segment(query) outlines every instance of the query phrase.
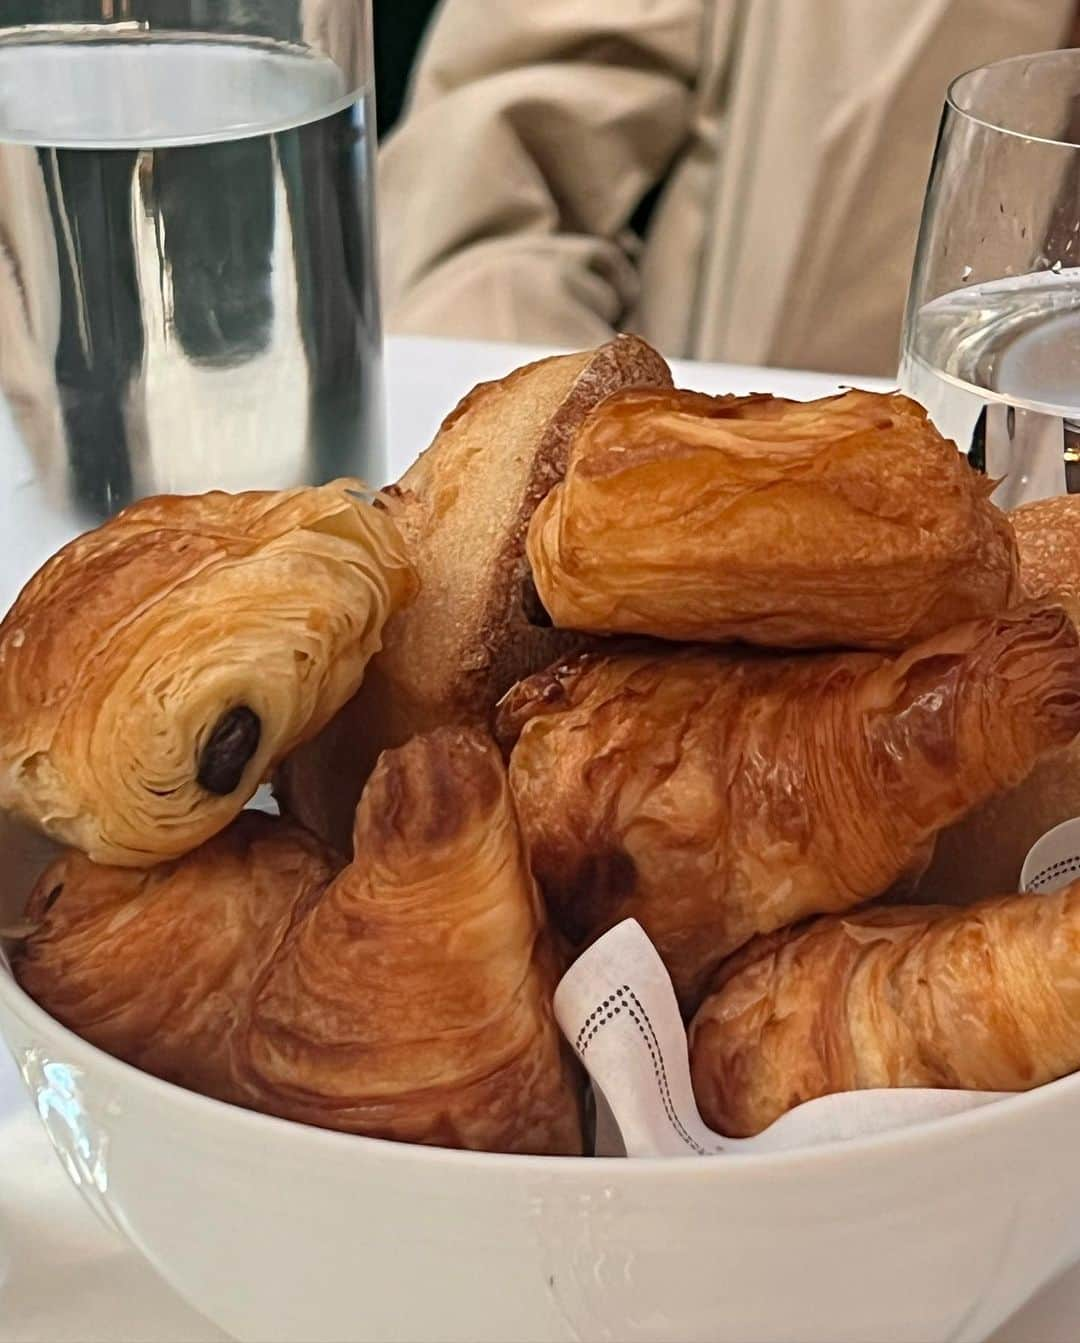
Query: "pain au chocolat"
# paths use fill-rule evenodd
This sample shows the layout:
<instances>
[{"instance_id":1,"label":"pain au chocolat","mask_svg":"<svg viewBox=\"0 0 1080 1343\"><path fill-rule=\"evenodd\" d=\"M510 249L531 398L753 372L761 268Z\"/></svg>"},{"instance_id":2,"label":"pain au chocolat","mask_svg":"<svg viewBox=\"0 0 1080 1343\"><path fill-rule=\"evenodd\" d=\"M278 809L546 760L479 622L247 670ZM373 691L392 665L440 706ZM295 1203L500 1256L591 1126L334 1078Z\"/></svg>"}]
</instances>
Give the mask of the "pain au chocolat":
<instances>
[{"instance_id":1,"label":"pain au chocolat","mask_svg":"<svg viewBox=\"0 0 1080 1343\"><path fill-rule=\"evenodd\" d=\"M992 488L935 429L922 408L906 397L857 391L805 403L765 395L712 397L686 391L630 390L608 398L589 415L574 438L565 477L537 507L528 530L528 552L539 597L556 626L579 631L655 636L681 641L744 642L786 648L838 646L889 649L907 647L960 621L1002 610L1016 594L1017 551L1007 519L988 499Z\"/></svg>"},{"instance_id":2,"label":"pain au chocolat","mask_svg":"<svg viewBox=\"0 0 1080 1343\"><path fill-rule=\"evenodd\" d=\"M322 727L356 690L390 613L412 595L416 582L401 538L389 513L358 497L359 482L343 480L319 488L147 499L65 547L31 579L0 626L0 803L98 861L127 866L148 865L189 851L230 823L281 759Z\"/></svg>"}]
</instances>

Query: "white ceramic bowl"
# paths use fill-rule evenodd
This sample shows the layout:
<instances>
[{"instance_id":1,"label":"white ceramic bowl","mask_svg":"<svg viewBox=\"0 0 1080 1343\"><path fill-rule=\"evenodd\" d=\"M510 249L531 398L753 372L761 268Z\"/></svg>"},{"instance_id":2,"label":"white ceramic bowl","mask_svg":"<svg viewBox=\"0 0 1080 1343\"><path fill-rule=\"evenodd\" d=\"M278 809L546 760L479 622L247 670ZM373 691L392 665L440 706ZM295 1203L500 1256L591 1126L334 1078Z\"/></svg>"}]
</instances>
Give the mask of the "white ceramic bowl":
<instances>
[{"instance_id":1,"label":"white ceramic bowl","mask_svg":"<svg viewBox=\"0 0 1080 1343\"><path fill-rule=\"evenodd\" d=\"M245 1340L469 1340L595 1340L736 1343L888 1343L982 1339L1041 1286L1080 1258L1080 1162L1076 1158L1080 1076L970 1113L886 1136L797 1153L642 1161L502 1157L408 1146L319 1131L235 1109L167 1085L103 1054L54 1022L16 987L6 963L0 964L0 1026L64 1165L98 1213L130 1238L184 1297L232 1335ZM18 915L42 846L0 821L0 927Z\"/></svg>"}]
</instances>

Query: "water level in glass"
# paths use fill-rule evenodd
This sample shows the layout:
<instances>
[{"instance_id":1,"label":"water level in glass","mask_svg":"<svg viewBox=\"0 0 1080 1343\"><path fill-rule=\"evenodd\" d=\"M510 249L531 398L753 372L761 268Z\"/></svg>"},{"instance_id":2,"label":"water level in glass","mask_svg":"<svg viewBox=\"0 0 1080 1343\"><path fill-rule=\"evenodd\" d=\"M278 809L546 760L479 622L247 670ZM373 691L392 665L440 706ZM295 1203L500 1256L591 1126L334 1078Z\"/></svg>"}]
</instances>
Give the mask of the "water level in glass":
<instances>
[{"instance_id":1,"label":"water level in glass","mask_svg":"<svg viewBox=\"0 0 1080 1343\"><path fill-rule=\"evenodd\" d=\"M1080 487L1080 268L1047 271L970 286L939 297L919 310L910 321L901 373L902 389L925 405L938 428L994 477L1005 479L998 500L1008 505Z\"/></svg>"},{"instance_id":2,"label":"water level in glass","mask_svg":"<svg viewBox=\"0 0 1080 1343\"><path fill-rule=\"evenodd\" d=\"M0 465L25 491L43 491L49 508L71 528L87 526L144 494L211 489L281 488L356 474L384 484L379 321L374 260L370 90L353 90L336 63L305 48L270 41L156 33L104 38L64 32L0 38L0 185L0 349L0 398L8 401L26 450L16 471Z\"/></svg>"},{"instance_id":3,"label":"water level in glass","mask_svg":"<svg viewBox=\"0 0 1080 1343\"><path fill-rule=\"evenodd\" d=\"M178 34L123 38L0 40L0 141L15 141L41 146L118 147L158 146L200 142L284 129L325 114L349 100L344 72L329 58L308 49L270 41L195 39Z\"/></svg>"}]
</instances>

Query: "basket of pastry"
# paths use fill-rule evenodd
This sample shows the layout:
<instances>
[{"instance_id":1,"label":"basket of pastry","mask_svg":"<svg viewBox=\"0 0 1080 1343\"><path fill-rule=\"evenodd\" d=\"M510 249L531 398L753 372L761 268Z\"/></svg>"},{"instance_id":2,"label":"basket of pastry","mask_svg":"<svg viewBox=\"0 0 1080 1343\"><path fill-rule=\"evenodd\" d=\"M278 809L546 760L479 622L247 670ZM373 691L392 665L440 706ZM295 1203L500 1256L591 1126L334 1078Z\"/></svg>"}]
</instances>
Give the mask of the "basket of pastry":
<instances>
[{"instance_id":1,"label":"basket of pastry","mask_svg":"<svg viewBox=\"0 0 1080 1343\"><path fill-rule=\"evenodd\" d=\"M1032 1090L1080 1069L1080 883L1021 891L1024 855L1045 832L1080 812L1080 580L1080 510L1065 498L1002 514L987 482L904 396L851 390L814 402L674 391L666 364L638 339L622 337L596 351L544 360L469 393L404 477L378 494L349 479L291 492L146 499L64 548L30 581L0 627L0 808L52 842L27 898L6 912L6 952L18 991L87 1043L153 1077L242 1109L364 1138L492 1153L573 1157L594 1152L594 1133L640 1083L692 1151L724 1151L779 1124L830 1097L912 1091L981 1097ZM639 1053L600 1049L598 1022L622 1017ZM613 932L628 927L653 960L623 964ZM863 1105L828 1134L887 1128ZM578 991L556 1018L557 985L573 964ZM249 805L272 782L277 809Z\"/></svg>"}]
</instances>

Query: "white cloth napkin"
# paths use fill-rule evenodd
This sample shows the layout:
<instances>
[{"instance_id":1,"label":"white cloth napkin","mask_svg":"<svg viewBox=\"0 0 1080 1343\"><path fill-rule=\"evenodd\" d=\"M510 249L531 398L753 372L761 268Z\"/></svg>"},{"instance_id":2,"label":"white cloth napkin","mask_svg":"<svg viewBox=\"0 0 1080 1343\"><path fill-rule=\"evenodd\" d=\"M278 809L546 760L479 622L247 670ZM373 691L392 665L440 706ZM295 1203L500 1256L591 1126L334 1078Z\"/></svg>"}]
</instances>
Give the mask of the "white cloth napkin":
<instances>
[{"instance_id":1,"label":"white cloth napkin","mask_svg":"<svg viewBox=\"0 0 1080 1343\"><path fill-rule=\"evenodd\" d=\"M657 950L638 922L630 917L613 927L580 955L560 981L553 999L558 1023L590 1076L598 1103L597 1156L713 1156L735 1151L778 1151L877 1134L1003 1100L1001 1093L919 1088L854 1091L812 1099L786 1113L754 1138L729 1139L710 1130L699 1115L691 1084L687 1037L669 974Z\"/></svg>"}]
</instances>

